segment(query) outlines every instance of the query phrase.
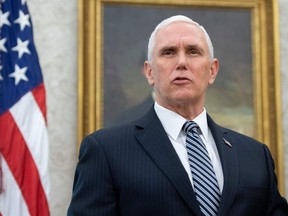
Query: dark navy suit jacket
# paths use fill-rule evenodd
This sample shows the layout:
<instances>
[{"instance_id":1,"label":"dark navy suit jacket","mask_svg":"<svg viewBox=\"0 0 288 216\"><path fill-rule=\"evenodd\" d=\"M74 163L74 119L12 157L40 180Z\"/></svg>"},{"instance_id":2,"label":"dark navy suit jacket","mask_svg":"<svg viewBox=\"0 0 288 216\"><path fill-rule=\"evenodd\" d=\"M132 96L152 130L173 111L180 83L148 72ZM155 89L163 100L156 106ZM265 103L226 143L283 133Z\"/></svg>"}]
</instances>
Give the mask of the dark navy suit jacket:
<instances>
[{"instance_id":1,"label":"dark navy suit jacket","mask_svg":"<svg viewBox=\"0 0 288 216\"><path fill-rule=\"evenodd\" d=\"M86 137L82 142L74 182L72 199L68 211L68 216L175 216L202 216L187 174L153 108L151 108L146 115L138 120L124 125L97 131ZM273 162L270 152L266 146L250 138L230 130L221 127L215 124L208 115L208 124L216 143L221 160L224 176L224 186L218 216L288 216L288 207L285 199L281 197L278 191ZM231 145L227 144L227 140Z\"/></svg>"}]
</instances>

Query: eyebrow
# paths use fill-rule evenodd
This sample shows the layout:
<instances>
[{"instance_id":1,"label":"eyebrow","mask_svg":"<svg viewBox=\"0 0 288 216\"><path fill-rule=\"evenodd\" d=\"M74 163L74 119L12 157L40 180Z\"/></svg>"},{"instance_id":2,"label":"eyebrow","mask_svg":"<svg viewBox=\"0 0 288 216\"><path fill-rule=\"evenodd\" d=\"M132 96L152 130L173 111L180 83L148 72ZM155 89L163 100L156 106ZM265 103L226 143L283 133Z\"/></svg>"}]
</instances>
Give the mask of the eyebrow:
<instances>
[{"instance_id":1,"label":"eyebrow","mask_svg":"<svg viewBox=\"0 0 288 216\"><path fill-rule=\"evenodd\" d=\"M204 49L198 45L196 44L192 44L194 45L188 45L184 48L187 50L195 49L200 51L202 54L204 51ZM177 46L171 45L170 47L169 45L167 46L162 47L159 51L159 53L163 53L164 51L171 50L176 50L178 49Z\"/></svg>"},{"instance_id":2,"label":"eyebrow","mask_svg":"<svg viewBox=\"0 0 288 216\"><path fill-rule=\"evenodd\" d=\"M198 45L196 44L194 45L189 45L185 48L191 50L191 49L195 49L200 51L202 54L204 51L204 49Z\"/></svg>"},{"instance_id":3,"label":"eyebrow","mask_svg":"<svg viewBox=\"0 0 288 216\"><path fill-rule=\"evenodd\" d=\"M164 51L171 50L177 50L177 47L172 45L173 46L166 46L162 47L159 51L159 53L163 53Z\"/></svg>"}]
</instances>

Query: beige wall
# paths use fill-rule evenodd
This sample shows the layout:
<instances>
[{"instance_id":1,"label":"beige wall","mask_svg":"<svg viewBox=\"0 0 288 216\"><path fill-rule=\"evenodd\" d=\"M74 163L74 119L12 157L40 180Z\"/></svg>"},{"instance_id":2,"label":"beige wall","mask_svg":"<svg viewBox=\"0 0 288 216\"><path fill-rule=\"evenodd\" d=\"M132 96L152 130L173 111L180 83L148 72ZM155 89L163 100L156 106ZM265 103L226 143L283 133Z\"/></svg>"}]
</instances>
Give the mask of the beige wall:
<instances>
[{"instance_id":1,"label":"beige wall","mask_svg":"<svg viewBox=\"0 0 288 216\"><path fill-rule=\"evenodd\" d=\"M34 36L36 47L38 53L46 87L48 110L48 128L50 147L50 160L49 162L51 183L50 202L51 216L61 216L66 215L66 210L71 194L72 182L77 158L76 151L77 111L77 0L27 0L30 11L34 28Z\"/></svg>"},{"instance_id":2,"label":"beige wall","mask_svg":"<svg viewBox=\"0 0 288 216\"><path fill-rule=\"evenodd\" d=\"M282 108L283 136L284 150L285 172L285 180L286 196L288 199L288 72L287 68L288 56L288 22L287 24L288 16L288 1L286 0L279 0L279 15L280 23L279 21L280 33L280 53L281 67L282 89Z\"/></svg>"},{"instance_id":3,"label":"beige wall","mask_svg":"<svg viewBox=\"0 0 288 216\"><path fill-rule=\"evenodd\" d=\"M50 147L50 174L51 182L50 205L52 216L62 216L66 214L66 210L71 196L71 190L75 166L77 159L76 147L77 117L77 0L28 0L28 6L29 6L34 26L34 35L46 86L48 107L48 116ZM288 84L288 71L286 68L288 52L288 22L288 0L279 0L280 10L281 61L283 118L284 138L285 174L288 175ZM288 198L288 177L286 177L286 193Z\"/></svg>"}]
</instances>

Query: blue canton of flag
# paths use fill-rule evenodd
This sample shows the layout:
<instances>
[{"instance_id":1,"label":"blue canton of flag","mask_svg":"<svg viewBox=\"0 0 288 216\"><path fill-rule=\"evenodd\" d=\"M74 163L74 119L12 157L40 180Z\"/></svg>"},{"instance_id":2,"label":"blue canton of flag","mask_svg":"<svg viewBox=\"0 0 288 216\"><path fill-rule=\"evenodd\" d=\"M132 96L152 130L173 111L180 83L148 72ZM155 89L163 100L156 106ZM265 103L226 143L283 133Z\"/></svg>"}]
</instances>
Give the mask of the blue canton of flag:
<instances>
[{"instance_id":1,"label":"blue canton of flag","mask_svg":"<svg viewBox=\"0 0 288 216\"><path fill-rule=\"evenodd\" d=\"M42 75L33 39L32 30L32 25L26 2L26 0L21 0L21 2L17 0L1 0L1 18L0 25L1 29L0 50L1 51L0 62L0 114L6 111L14 104L25 94L30 91L36 86L42 83Z\"/></svg>"}]
</instances>

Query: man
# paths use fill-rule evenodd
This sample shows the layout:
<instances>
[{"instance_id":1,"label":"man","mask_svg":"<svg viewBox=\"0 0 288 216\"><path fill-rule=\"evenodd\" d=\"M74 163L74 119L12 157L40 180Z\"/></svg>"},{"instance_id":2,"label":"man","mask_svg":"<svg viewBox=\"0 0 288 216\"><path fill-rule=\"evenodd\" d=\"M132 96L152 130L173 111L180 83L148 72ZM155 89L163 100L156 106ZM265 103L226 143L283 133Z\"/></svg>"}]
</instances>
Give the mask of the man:
<instances>
[{"instance_id":1,"label":"man","mask_svg":"<svg viewBox=\"0 0 288 216\"><path fill-rule=\"evenodd\" d=\"M205 93L208 86L214 82L218 72L219 65L218 60L213 57L213 47L209 37L204 28L187 17L179 15L171 17L161 22L155 29L151 35L148 46L148 59L144 64L144 71L149 84L153 87L155 94L155 105L141 118L125 125L100 130L86 137L81 146L79 160L76 171L71 204L68 210L68 215L127 216L200 216L207 215L230 216L281 216L288 215L288 209L286 200L280 196L277 185L273 162L268 148L257 141L235 132L221 127L215 124L204 108Z\"/></svg>"}]
</instances>

